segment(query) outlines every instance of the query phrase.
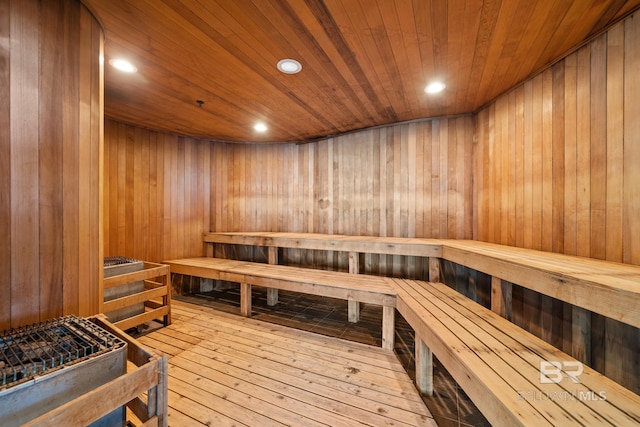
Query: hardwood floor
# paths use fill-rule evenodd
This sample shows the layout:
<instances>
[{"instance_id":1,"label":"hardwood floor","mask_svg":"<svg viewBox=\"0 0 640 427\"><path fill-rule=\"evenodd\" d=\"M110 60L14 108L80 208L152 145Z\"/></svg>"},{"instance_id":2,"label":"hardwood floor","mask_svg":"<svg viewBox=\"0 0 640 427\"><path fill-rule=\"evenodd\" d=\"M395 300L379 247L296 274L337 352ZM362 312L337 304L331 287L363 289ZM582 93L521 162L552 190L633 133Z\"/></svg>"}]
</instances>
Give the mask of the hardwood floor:
<instances>
[{"instance_id":1,"label":"hardwood floor","mask_svg":"<svg viewBox=\"0 0 640 427\"><path fill-rule=\"evenodd\" d=\"M180 301L172 301L173 324L138 337L141 343L169 355L169 426L277 426L281 425L304 426L436 426L435 422L395 354L380 348L312 333L243 317Z\"/></svg>"}]
</instances>

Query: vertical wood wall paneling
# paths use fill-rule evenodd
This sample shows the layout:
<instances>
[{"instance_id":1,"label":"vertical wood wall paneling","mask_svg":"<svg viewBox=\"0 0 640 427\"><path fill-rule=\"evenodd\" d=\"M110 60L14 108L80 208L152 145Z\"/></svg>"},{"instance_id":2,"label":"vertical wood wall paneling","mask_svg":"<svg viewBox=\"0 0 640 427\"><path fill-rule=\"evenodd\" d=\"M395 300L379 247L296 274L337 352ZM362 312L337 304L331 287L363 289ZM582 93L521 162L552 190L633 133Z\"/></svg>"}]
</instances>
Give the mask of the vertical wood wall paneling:
<instances>
[{"instance_id":1,"label":"vertical wood wall paneling","mask_svg":"<svg viewBox=\"0 0 640 427\"><path fill-rule=\"evenodd\" d=\"M591 183L591 249L590 258L605 259L606 237L605 233L606 191L607 163L606 159L607 147L607 120L606 104L607 98L606 93L607 83L606 66L607 44L606 35L598 38L591 43L591 115L590 119L591 127L591 165L590 169Z\"/></svg>"},{"instance_id":2,"label":"vertical wood wall paneling","mask_svg":"<svg viewBox=\"0 0 640 427\"><path fill-rule=\"evenodd\" d=\"M623 212L622 205L624 198L624 184L623 180L624 168L624 85L624 25L618 25L607 32L606 61L606 86L606 160L606 195L605 212L606 226L605 231L606 239L605 258L612 261L623 262Z\"/></svg>"},{"instance_id":3,"label":"vertical wood wall paneling","mask_svg":"<svg viewBox=\"0 0 640 427\"><path fill-rule=\"evenodd\" d=\"M10 71L11 81L10 85L11 125L11 216L12 222L11 247L11 308L12 326L39 321L40 300L39 251L38 150L38 123L38 117L40 97L39 84L39 23L40 11L36 2L32 1L11 2L11 33L10 37L11 49Z\"/></svg>"},{"instance_id":4,"label":"vertical wood wall paneling","mask_svg":"<svg viewBox=\"0 0 640 427\"><path fill-rule=\"evenodd\" d=\"M590 46L586 46L576 53L577 57L577 84L576 92L578 109L577 114L577 152L576 156L577 162L577 208L576 229L577 255L589 257L591 252L591 233L590 229L591 223L591 212L590 205L591 201L590 158L590 107L591 103L590 98L590 80Z\"/></svg>"},{"instance_id":5,"label":"vertical wood wall paneling","mask_svg":"<svg viewBox=\"0 0 640 427\"><path fill-rule=\"evenodd\" d=\"M640 96L640 85L637 71L640 66L640 21L632 16L582 48L486 107L477 114L478 145L473 154L480 157L474 161L478 213L474 219L477 239L614 261L640 264L640 248L636 238L640 233L640 171L640 128L636 119L640 112L636 99ZM514 288L513 301L514 321L578 357L617 381L637 391L639 340L640 331L590 313L582 313L551 299L537 296L526 290ZM514 219L525 235L512 242L508 231ZM516 171L516 186L511 185L514 169L521 151L524 158L523 172ZM510 161L512 154L503 154L512 147L505 144L515 144L515 161ZM523 193L519 188L519 173L523 173ZM523 137L517 130L521 121L524 128Z\"/></svg>"},{"instance_id":6,"label":"vertical wood wall paneling","mask_svg":"<svg viewBox=\"0 0 640 427\"><path fill-rule=\"evenodd\" d=\"M640 17L636 14L627 19L624 23L624 110L623 115L624 119L623 178L623 254L623 262L635 264L640 264L640 222L638 213L640 212L640 162L640 112L640 79L637 72L640 68ZM640 393L640 386L637 379L640 378L640 344L623 355L622 369L628 372L628 376L636 379L635 393ZM640 343L640 328L625 328L621 341Z\"/></svg>"},{"instance_id":7,"label":"vertical wood wall paneling","mask_svg":"<svg viewBox=\"0 0 640 427\"><path fill-rule=\"evenodd\" d=\"M102 256L103 252L102 229L102 195L103 141L103 76L100 58L103 53L104 36L94 17L83 7L81 7L80 18L80 35L79 39L80 55L78 86L79 101L78 176L79 195L78 240L78 296L79 304L78 313L84 317L99 312L102 304Z\"/></svg>"},{"instance_id":8,"label":"vertical wood wall paneling","mask_svg":"<svg viewBox=\"0 0 640 427\"><path fill-rule=\"evenodd\" d=\"M634 15L625 21L624 74L624 180L624 199L623 262L635 264L640 264L640 222L639 218L640 206L640 169L638 165L640 161L640 116L640 80L637 72L640 68L640 16Z\"/></svg>"},{"instance_id":9,"label":"vertical wood wall paneling","mask_svg":"<svg viewBox=\"0 0 640 427\"><path fill-rule=\"evenodd\" d=\"M77 0L63 0L44 2L26 0L19 2L3 2L0 6L0 64L0 97L5 101L0 108L0 159L2 201L0 205L0 232L4 237L0 248L3 298L0 304L0 329L19 326L70 313L84 315L98 313L102 258L101 195L102 139L102 66L99 60L102 53L102 30L92 15Z\"/></svg>"},{"instance_id":10,"label":"vertical wood wall paneling","mask_svg":"<svg viewBox=\"0 0 640 427\"><path fill-rule=\"evenodd\" d=\"M103 206L104 224L104 234L110 236L104 239L104 254L108 256L125 256L155 262L172 258L201 255L203 251L202 233L209 230L215 220L217 210L223 210L216 202L219 198L212 193L214 189L226 184L225 180L217 181L213 177L218 175L224 160L218 162L212 152L213 145L207 141L158 133L106 119L105 125L105 159L104 188L106 193Z\"/></svg>"},{"instance_id":11,"label":"vertical wood wall paneling","mask_svg":"<svg viewBox=\"0 0 640 427\"><path fill-rule=\"evenodd\" d=\"M63 252L64 256L63 267L63 314L66 315L80 312L80 285L79 266L81 254L78 242L80 238L80 182L79 169L80 132L81 123L77 108L73 103L68 103L66 108L62 108L63 114L63 164L63 198L64 202L63 211ZM68 2L65 5L64 19L65 35L63 59L65 68L61 74L65 100L79 100L80 92L77 76L81 73L80 64L81 50L76 48L72 40L77 40L80 34L80 21L81 11Z\"/></svg>"},{"instance_id":12,"label":"vertical wood wall paneling","mask_svg":"<svg viewBox=\"0 0 640 427\"><path fill-rule=\"evenodd\" d=\"M489 105L477 114L478 145L475 178L478 209L475 225L478 229L476 237L483 240L596 258L640 264L640 248L630 236L636 236L639 230L637 185L632 184L638 173L634 163L639 161L634 142L638 137L636 120L631 119L638 108L632 100L639 83L633 68L638 62L637 17L630 17L584 47ZM525 235L512 237L514 220ZM524 159L524 167L518 168L520 152ZM521 124L525 132L518 131Z\"/></svg>"},{"instance_id":13,"label":"vertical wood wall paneling","mask_svg":"<svg viewBox=\"0 0 640 427\"><path fill-rule=\"evenodd\" d=\"M104 217L105 255L122 255L154 261L202 254L201 234L209 230L250 230L322 232L348 234L431 237L472 238L473 223L468 217L472 212L472 168L465 165L465 159L472 159L474 123L470 115L457 118L439 119L366 131L304 145L277 145L227 144L162 134L107 120L105 135L106 160ZM416 275L419 268L415 259L381 258L374 263L395 268L397 275L410 268ZM287 250L282 260L321 265L327 255ZM338 254L330 264L337 268L347 268L347 258ZM151 245L153 239L160 244Z\"/></svg>"},{"instance_id":14,"label":"vertical wood wall paneling","mask_svg":"<svg viewBox=\"0 0 640 427\"><path fill-rule=\"evenodd\" d=\"M10 45L0 44L0 99L9 101L0 103L0 191L3 195L0 199L0 236L6 236L0 242L0 272L3 272L4 280L0 281L0 291L4 297L0 299L0 331L8 328L11 324L12 282L11 256L12 242L12 221L11 210L12 188L11 174L12 168L11 153L12 149L11 126L11 104L10 67ZM11 24L10 3L3 0L0 4L0 40L10 40Z\"/></svg>"},{"instance_id":15,"label":"vertical wood wall paneling","mask_svg":"<svg viewBox=\"0 0 640 427\"><path fill-rule=\"evenodd\" d=\"M39 229L48 231L39 235L40 313L44 318L52 318L62 315L63 269L63 211L63 175L63 146L62 142L63 110L59 104L63 99L63 87L57 79L40 79L39 128L39 150L38 162L39 180L38 184L39 192ZM43 76L56 76L62 68L64 40L64 22L60 18L64 12L64 4L57 2L42 3L40 20L41 32L39 41L40 49L40 71Z\"/></svg>"}]
</instances>

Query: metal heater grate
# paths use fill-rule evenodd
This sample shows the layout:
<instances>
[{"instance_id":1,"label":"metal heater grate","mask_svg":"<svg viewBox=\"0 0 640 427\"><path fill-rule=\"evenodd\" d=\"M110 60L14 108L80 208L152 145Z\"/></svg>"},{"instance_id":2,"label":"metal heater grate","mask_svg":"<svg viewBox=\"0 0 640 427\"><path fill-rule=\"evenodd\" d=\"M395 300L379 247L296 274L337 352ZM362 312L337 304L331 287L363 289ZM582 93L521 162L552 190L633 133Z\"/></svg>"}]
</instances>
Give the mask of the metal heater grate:
<instances>
[{"instance_id":1,"label":"metal heater grate","mask_svg":"<svg viewBox=\"0 0 640 427\"><path fill-rule=\"evenodd\" d=\"M0 390L20 384L36 376L56 370L63 366L68 366L123 346L124 342L88 320L70 315L41 323L6 331L0 337Z\"/></svg>"}]
</instances>

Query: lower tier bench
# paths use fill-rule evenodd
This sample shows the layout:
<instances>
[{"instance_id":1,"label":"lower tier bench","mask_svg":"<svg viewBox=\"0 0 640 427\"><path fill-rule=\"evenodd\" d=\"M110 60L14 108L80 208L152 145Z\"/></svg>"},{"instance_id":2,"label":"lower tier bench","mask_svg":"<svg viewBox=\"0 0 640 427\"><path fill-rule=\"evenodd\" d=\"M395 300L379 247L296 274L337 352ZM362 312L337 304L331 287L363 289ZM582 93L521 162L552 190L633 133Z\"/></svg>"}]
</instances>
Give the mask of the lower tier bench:
<instances>
[{"instance_id":1,"label":"lower tier bench","mask_svg":"<svg viewBox=\"0 0 640 427\"><path fill-rule=\"evenodd\" d=\"M205 257L164 261L170 266L172 273L182 274L204 278L240 283L241 301L241 314L249 317L251 313L251 285L342 299L352 302L360 302L381 305L383 309L382 330L382 348L393 350L396 297L395 292L386 279L382 277L312 269Z\"/></svg>"},{"instance_id":2,"label":"lower tier bench","mask_svg":"<svg viewBox=\"0 0 640 427\"><path fill-rule=\"evenodd\" d=\"M611 380L582 364L570 356L443 284L401 279L390 279L397 292L397 309L414 329L416 337L416 382L421 391L429 394L433 391L432 374L432 355L433 353L490 422L496 426L533 425L537 426L552 425L611 426L640 425L640 397Z\"/></svg>"}]
</instances>

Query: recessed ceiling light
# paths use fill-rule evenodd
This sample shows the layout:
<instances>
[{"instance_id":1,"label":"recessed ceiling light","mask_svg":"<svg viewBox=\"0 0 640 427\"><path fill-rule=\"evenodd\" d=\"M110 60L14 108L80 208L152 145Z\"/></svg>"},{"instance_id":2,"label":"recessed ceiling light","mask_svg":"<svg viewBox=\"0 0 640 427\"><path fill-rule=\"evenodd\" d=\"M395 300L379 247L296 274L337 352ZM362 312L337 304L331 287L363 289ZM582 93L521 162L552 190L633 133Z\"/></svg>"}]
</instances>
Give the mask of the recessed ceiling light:
<instances>
[{"instance_id":1,"label":"recessed ceiling light","mask_svg":"<svg viewBox=\"0 0 640 427\"><path fill-rule=\"evenodd\" d=\"M258 132L263 132L267 131L268 128L267 127L264 123L257 123L256 125L255 123L254 129Z\"/></svg>"},{"instance_id":2,"label":"recessed ceiling light","mask_svg":"<svg viewBox=\"0 0 640 427\"><path fill-rule=\"evenodd\" d=\"M111 59L109 62L113 67L121 71L129 73L133 73L137 72L137 68L130 62L126 60L122 59Z\"/></svg>"},{"instance_id":3,"label":"recessed ceiling light","mask_svg":"<svg viewBox=\"0 0 640 427\"><path fill-rule=\"evenodd\" d=\"M445 85L444 83L440 82L432 82L425 88L425 92L429 94L433 94L438 93L444 90L446 86Z\"/></svg>"},{"instance_id":4,"label":"recessed ceiling light","mask_svg":"<svg viewBox=\"0 0 640 427\"><path fill-rule=\"evenodd\" d=\"M291 59L283 59L278 62L277 66L278 70L286 74L294 74L300 72L303 66L297 60Z\"/></svg>"}]
</instances>

